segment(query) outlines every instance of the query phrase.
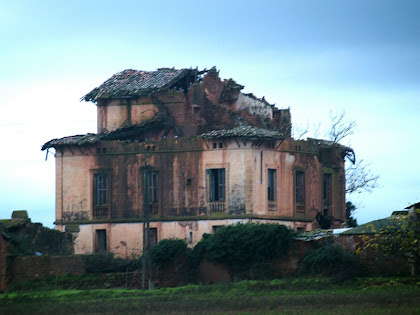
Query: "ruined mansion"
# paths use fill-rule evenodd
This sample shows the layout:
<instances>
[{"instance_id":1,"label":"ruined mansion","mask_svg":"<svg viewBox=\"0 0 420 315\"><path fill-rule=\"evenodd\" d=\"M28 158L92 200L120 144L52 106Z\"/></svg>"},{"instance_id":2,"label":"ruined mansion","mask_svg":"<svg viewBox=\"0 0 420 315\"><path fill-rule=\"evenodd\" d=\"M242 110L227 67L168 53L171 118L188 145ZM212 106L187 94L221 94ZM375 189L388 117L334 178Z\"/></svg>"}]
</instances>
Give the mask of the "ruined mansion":
<instances>
[{"instance_id":1,"label":"ruined mansion","mask_svg":"<svg viewBox=\"0 0 420 315\"><path fill-rule=\"evenodd\" d=\"M242 92L243 87L231 79L222 81L216 68L208 70L163 68L153 71L125 70L114 75L81 99L97 105L97 132L54 139L44 144L42 150L55 149L56 173L56 227L73 233L75 254L109 250L121 256L141 253L143 246L143 229L147 221L149 236L148 243L152 245L165 238L184 238L192 245L196 244L204 233L213 233L219 226L241 222L279 223L299 231L340 226L345 221L345 179L344 156L354 154L350 148L321 139L294 140L291 136L291 117L289 109L279 109L265 100Z\"/></svg>"}]
</instances>

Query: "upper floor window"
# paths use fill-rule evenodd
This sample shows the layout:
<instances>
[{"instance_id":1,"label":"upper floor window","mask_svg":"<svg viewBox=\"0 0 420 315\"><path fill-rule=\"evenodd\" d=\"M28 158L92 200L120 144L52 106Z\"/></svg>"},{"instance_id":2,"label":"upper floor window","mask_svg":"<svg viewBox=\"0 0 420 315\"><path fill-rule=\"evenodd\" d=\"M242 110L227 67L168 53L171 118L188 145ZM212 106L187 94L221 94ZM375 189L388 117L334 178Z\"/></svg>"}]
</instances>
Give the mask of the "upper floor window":
<instances>
[{"instance_id":1,"label":"upper floor window","mask_svg":"<svg viewBox=\"0 0 420 315\"><path fill-rule=\"evenodd\" d=\"M149 171L145 173L146 189L147 196L146 197L148 202L151 203L158 203L159 201L159 173L156 171Z\"/></svg>"},{"instance_id":2,"label":"upper floor window","mask_svg":"<svg viewBox=\"0 0 420 315\"><path fill-rule=\"evenodd\" d=\"M96 217L107 217L109 213L110 186L110 176L106 173L98 173L94 175L94 184L93 190L94 194L93 199L93 211L94 209L93 216Z\"/></svg>"},{"instance_id":3,"label":"upper floor window","mask_svg":"<svg viewBox=\"0 0 420 315\"><path fill-rule=\"evenodd\" d=\"M109 178L108 174L104 173L99 173L101 174L95 174L94 177L94 206L98 206L107 205L109 200Z\"/></svg>"},{"instance_id":4,"label":"upper floor window","mask_svg":"<svg viewBox=\"0 0 420 315\"><path fill-rule=\"evenodd\" d=\"M326 173L325 175L324 173L323 190L323 205L324 215L331 215L330 211L331 203L332 187L331 182L332 184L332 178L331 174Z\"/></svg>"},{"instance_id":5,"label":"upper floor window","mask_svg":"<svg viewBox=\"0 0 420 315\"><path fill-rule=\"evenodd\" d=\"M209 195L209 201L224 201L226 196L225 195L225 169L223 168L219 168L217 169L211 169L207 170L208 179Z\"/></svg>"},{"instance_id":6,"label":"upper floor window","mask_svg":"<svg viewBox=\"0 0 420 315\"><path fill-rule=\"evenodd\" d=\"M268 181L267 179L268 185L268 190L267 188L268 196L268 200L271 201L275 201L276 181L276 169L268 169Z\"/></svg>"},{"instance_id":7,"label":"upper floor window","mask_svg":"<svg viewBox=\"0 0 420 315\"><path fill-rule=\"evenodd\" d=\"M305 197L305 191L304 172L302 171L296 171L295 174L295 196L296 204L301 206L304 205Z\"/></svg>"}]
</instances>

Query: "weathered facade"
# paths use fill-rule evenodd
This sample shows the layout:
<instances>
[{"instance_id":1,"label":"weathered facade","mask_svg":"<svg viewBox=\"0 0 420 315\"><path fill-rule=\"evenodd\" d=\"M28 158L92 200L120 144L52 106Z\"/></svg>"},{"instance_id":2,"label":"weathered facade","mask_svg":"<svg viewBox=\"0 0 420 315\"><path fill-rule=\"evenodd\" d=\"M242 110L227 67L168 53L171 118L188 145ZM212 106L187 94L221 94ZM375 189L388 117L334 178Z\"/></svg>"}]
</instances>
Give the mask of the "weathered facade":
<instances>
[{"instance_id":1,"label":"weathered facade","mask_svg":"<svg viewBox=\"0 0 420 315\"><path fill-rule=\"evenodd\" d=\"M323 140L311 139L298 141L291 138L291 117L289 109L278 109L265 100L240 91L244 88L231 79L222 81L214 68L207 70L162 68L151 72L126 70L116 74L81 99L97 103L98 134L77 135L49 141L43 146L43 150L54 148L56 152L56 224L60 231L70 227L74 233L76 253L110 250L122 256L140 253L143 246L143 223L149 217L151 244L165 238L184 238L192 244L198 243L204 233L210 233L220 225L251 221L274 222L287 225L294 229L309 230L315 227L331 227L340 225L345 218L345 187L344 156L353 153L352 149Z\"/></svg>"}]
</instances>

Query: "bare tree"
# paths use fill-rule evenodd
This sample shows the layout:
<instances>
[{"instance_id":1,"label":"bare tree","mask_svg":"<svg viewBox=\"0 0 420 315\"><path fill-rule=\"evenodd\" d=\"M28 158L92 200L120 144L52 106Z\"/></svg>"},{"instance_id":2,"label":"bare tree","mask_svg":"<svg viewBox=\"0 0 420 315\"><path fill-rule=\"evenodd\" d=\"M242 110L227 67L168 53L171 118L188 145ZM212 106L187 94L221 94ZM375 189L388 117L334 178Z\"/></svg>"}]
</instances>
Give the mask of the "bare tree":
<instances>
[{"instance_id":1,"label":"bare tree","mask_svg":"<svg viewBox=\"0 0 420 315\"><path fill-rule=\"evenodd\" d=\"M373 189L378 187L379 175L375 175L370 169L370 166L362 158L356 162L346 165L346 194L367 192L371 192ZM338 144L341 141L353 134L357 125L355 121L349 120L347 119L345 110L338 113L330 112L331 127L326 136L333 142Z\"/></svg>"},{"instance_id":2,"label":"bare tree","mask_svg":"<svg viewBox=\"0 0 420 315\"><path fill-rule=\"evenodd\" d=\"M346 118L346 114L345 110L340 111L342 112L336 113L330 111L331 128L328 132L327 137L335 143L339 143L341 141L345 138L353 134L355 129L357 125L355 121L348 121Z\"/></svg>"},{"instance_id":3,"label":"bare tree","mask_svg":"<svg viewBox=\"0 0 420 315\"><path fill-rule=\"evenodd\" d=\"M346 192L347 194L367 192L372 192L373 189L378 187L379 176L372 173L368 165L363 159L359 159L355 164L349 164L346 168Z\"/></svg>"}]
</instances>

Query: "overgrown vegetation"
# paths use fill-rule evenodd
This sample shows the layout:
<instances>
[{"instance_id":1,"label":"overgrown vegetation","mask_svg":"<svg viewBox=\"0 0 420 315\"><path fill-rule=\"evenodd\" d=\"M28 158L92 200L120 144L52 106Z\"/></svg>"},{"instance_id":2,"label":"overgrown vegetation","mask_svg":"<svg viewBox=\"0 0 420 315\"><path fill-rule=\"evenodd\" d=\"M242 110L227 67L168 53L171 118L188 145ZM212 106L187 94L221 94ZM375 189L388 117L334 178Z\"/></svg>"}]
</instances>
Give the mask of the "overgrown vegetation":
<instances>
[{"instance_id":1,"label":"overgrown vegetation","mask_svg":"<svg viewBox=\"0 0 420 315\"><path fill-rule=\"evenodd\" d=\"M303 259L303 263L305 271L306 272L313 275L324 275L332 277L334 280L338 281L347 280L355 277L361 275L363 268L356 256L351 253L346 251L341 246L328 243L318 248L310 250Z\"/></svg>"},{"instance_id":2,"label":"overgrown vegetation","mask_svg":"<svg viewBox=\"0 0 420 315\"><path fill-rule=\"evenodd\" d=\"M155 246L151 250L151 255L153 263L157 266L162 266L166 264L171 262L176 265L187 257L188 251L187 243L183 240L177 239L163 239Z\"/></svg>"},{"instance_id":3,"label":"overgrown vegetation","mask_svg":"<svg viewBox=\"0 0 420 315\"><path fill-rule=\"evenodd\" d=\"M137 258L131 259L126 259L115 257L113 253L103 252L104 253L87 254L83 256L85 267L85 271L88 273L98 273L121 272L132 271L140 268L141 263Z\"/></svg>"},{"instance_id":4,"label":"overgrown vegetation","mask_svg":"<svg viewBox=\"0 0 420 315\"><path fill-rule=\"evenodd\" d=\"M356 252L359 256L372 256L378 264L386 264L389 262L394 265L398 260L401 265L395 271L403 270L402 265L407 265L413 275L418 275L420 271L420 209L416 209L416 213L414 217L404 216L395 217L389 226L376 231L372 226L372 234L365 234L360 237L362 241Z\"/></svg>"},{"instance_id":5,"label":"overgrown vegetation","mask_svg":"<svg viewBox=\"0 0 420 315\"><path fill-rule=\"evenodd\" d=\"M294 232L285 226L274 224L250 224L241 224L219 227L215 233L210 236L205 236L197 245L194 249L192 255L194 261L197 262L204 257L209 261L225 265L229 270L233 278L242 278L253 279L273 277L276 273L274 266L275 260L284 256L292 246L293 240Z\"/></svg>"}]
</instances>

